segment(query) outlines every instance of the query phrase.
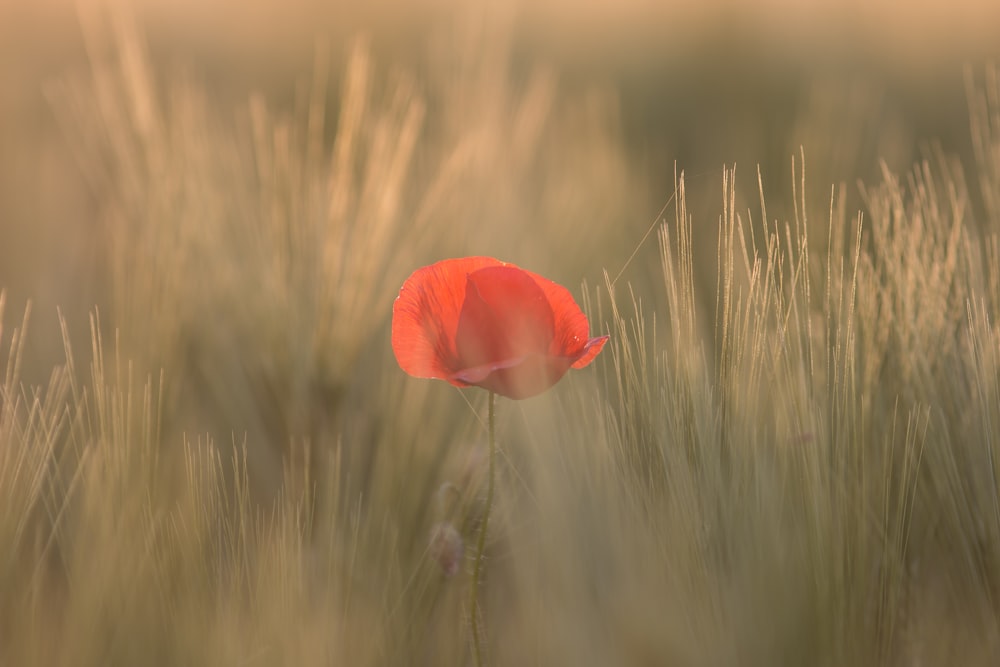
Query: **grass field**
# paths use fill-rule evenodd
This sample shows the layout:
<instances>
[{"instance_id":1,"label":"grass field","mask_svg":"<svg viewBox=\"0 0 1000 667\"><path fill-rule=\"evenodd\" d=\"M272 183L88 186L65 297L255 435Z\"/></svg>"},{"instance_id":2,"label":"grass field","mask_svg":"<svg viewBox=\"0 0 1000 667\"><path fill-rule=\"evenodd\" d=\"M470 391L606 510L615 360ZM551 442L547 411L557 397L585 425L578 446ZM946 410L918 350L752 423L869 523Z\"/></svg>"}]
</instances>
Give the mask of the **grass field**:
<instances>
[{"instance_id":1,"label":"grass field","mask_svg":"<svg viewBox=\"0 0 1000 667\"><path fill-rule=\"evenodd\" d=\"M58 203L6 203L1 252L0 343L0 665L467 665L471 659L467 621L470 553L483 508L486 392L406 376L388 346L392 300L409 272L442 257L489 253L568 285L609 344L595 362L536 399L498 401L499 476L481 599L491 665L995 665L1000 652L1000 72L979 62L950 72L967 147L953 148L884 111L862 85L851 104L817 89L781 144L782 159L696 170L635 148L635 115L607 79L532 61L514 47L514 24L464 23L412 67L386 56L379 34L315 45L313 64L280 94L240 95L196 68L162 63L141 25L127 13L81 10L78 34L88 59L39 86L60 138L38 148L43 160L57 144L74 163L48 167L54 184L77 172L86 185L46 193ZM67 222L44 232L17 211L46 211ZM779 150L756 134L733 152ZM723 137L758 128L752 114ZM687 141L714 146L721 139L700 131ZM454 577L442 570L464 544Z\"/></svg>"}]
</instances>

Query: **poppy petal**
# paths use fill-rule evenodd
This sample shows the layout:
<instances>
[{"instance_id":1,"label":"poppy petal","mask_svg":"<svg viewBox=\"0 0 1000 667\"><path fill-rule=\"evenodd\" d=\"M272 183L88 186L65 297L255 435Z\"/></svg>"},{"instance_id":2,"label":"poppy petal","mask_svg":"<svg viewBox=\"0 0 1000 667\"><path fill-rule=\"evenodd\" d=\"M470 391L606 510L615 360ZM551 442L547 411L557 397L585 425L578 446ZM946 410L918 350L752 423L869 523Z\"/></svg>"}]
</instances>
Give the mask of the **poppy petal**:
<instances>
[{"instance_id":1,"label":"poppy petal","mask_svg":"<svg viewBox=\"0 0 1000 667\"><path fill-rule=\"evenodd\" d=\"M484 382L489 375L495 372L516 366L523 363L526 357L517 357L498 362L493 362L478 366L461 370L453 375L453 378L457 379L469 385L478 385Z\"/></svg>"},{"instance_id":2,"label":"poppy petal","mask_svg":"<svg viewBox=\"0 0 1000 667\"><path fill-rule=\"evenodd\" d=\"M580 369L590 364L600 352L609 339L609 336L606 335L589 339L584 347L584 353L570 366L575 369Z\"/></svg>"},{"instance_id":3,"label":"poppy petal","mask_svg":"<svg viewBox=\"0 0 1000 667\"><path fill-rule=\"evenodd\" d=\"M392 347L398 363L405 372L416 377L445 379L459 386L468 386L464 382L452 380L451 376L460 368L455 347L455 338L462 309L469 274L486 267L504 266L504 262L488 257L469 257L465 258L444 260L417 270L403 284L393 306L392 331Z\"/></svg>"},{"instance_id":4,"label":"poppy petal","mask_svg":"<svg viewBox=\"0 0 1000 667\"><path fill-rule=\"evenodd\" d=\"M516 399L525 399L544 392L560 380L570 367L573 359L540 355L532 355L525 357L506 361L462 372L462 377L474 377L482 375L482 378L470 383L509 398Z\"/></svg>"},{"instance_id":5,"label":"poppy petal","mask_svg":"<svg viewBox=\"0 0 1000 667\"><path fill-rule=\"evenodd\" d=\"M555 333L548 353L553 356L574 358L573 368L581 368L591 361L600 352L603 342L590 354L590 350L594 340L589 338L589 322L568 289L561 285L532 272L526 271L543 291L553 312L555 323ZM588 360L580 366L576 365L585 353L590 355Z\"/></svg>"},{"instance_id":6,"label":"poppy petal","mask_svg":"<svg viewBox=\"0 0 1000 667\"><path fill-rule=\"evenodd\" d=\"M513 359L535 355L546 355L554 337L554 316L545 294L527 272L512 266L494 266L481 269L468 275L464 301L459 319L455 340L459 363L463 369L506 362Z\"/></svg>"}]
</instances>

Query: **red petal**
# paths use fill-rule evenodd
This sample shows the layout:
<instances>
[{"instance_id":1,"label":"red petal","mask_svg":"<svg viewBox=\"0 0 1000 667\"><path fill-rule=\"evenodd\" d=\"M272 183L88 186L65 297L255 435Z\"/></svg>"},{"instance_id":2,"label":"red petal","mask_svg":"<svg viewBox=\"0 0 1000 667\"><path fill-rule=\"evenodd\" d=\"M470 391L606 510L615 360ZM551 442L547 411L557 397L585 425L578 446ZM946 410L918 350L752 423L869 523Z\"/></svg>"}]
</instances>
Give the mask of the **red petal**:
<instances>
[{"instance_id":1,"label":"red petal","mask_svg":"<svg viewBox=\"0 0 1000 667\"><path fill-rule=\"evenodd\" d=\"M589 335L589 322L569 291L561 285L539 275L527 272L544 292L554 315L555 323L555 332L549 351L550 356L573 358L573 368L581 368L591 361L600 351L607 337L598 344L598 339L591 339ZM587 361L577 366L583 359L586 354Z\"/></svg>"},{"instance_id":2,"label":"red petal","mask_svg":"<svg viewBox=\"0 0 1000 667\"><path fill-rule=\"evenodd\" d=\"M475 385L512 399L525 399L544 392L560 380L569 368L572 359L539 355L532 355L527 357L509 360L504 362L462 371L459 376Z\"/></svg>"},{"instance_id":3,"label":"red petal","mask_svg":"<svg viewBox=\"0 0 1000 667\"><path fill-rule=\"evenodd\" d=\"M610 338L606 335L589 339L584 348L584 354L573 363L571 367L575 369L580 369L590 364L603 348L605 344Z\"/></svg>"},{"instance_id":4,"label":"red petal","mask_svg":"<svg viewBox=\"0 0 1000 667\"><path fill-rule=\"evenodd\" d=\"M451 377L459 370L455 341L469 274L489 266L505 266L501 261L488 257L469 257L465 258L444 260L417 270L405 281L393 306L392 335L392 347L398 363L406 373L419 377L445 379L459 386L468 385Z\"/></svg>"},{"instance_id":5,"label":"red petal","mask_svg":"<svg viewBox=\"0 0 1000 667\"><path fill-rule=\"evenodd\" d=\"M494 364L509 366L509 361L547 353L554 336L554 317L545 294L525 271L512 266L493 266L470 273L456 336L456 347L459 362L464 369Z\"/></svg>"}]
</instances>

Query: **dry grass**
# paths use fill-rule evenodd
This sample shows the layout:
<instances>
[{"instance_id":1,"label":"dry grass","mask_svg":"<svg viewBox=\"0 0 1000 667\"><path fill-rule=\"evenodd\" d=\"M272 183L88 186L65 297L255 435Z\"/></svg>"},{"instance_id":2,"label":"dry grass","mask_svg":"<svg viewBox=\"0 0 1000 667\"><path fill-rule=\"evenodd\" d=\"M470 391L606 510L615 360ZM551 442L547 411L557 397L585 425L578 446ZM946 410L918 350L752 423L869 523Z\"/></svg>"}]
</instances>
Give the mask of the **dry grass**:
<instances>
[{"instance_id":1,"label":"dry grass","mask_svg":"<svg viewBox=\"0 0 1000 667\"><path fill-rule=\"evenodd\" d=\"M461 665L470 659L463 608L468 572L445 578L427 548L432 526L447 521L468 538L476 528L483 458L481 413L486 397L403 376L388 354L387 319L393 294L409 270L437 256L488 251L568 281L600 275L584 261L601 247L624 257L634 241L595 221L628 218L641 198L615 132L614 106L603 92L561 90L553 72L538 68L515 86L503 37L484 29L453 49L458 65L415 76L375 64L362 40L352 47L338 93L329 95L326 53L287 114L260 97L228 110L192 79L154 74L133 24L120 20L106 41L101 21L87 27L92 63L88 79L69 79L49 91L102 208L98 235L108 297L90 320L89 345L63 320L64 357L37 387L20 377L29 318L0 330L0 494L7 510L0 517L0 663L16 665ZM594 328L611 333L613 342L598 361L537 400L499 403L501 474L484 601L493 665L989 665L1000 660L1000 367L1000 180L1000 95L995 68L981 81L969 73L975 188L967 188L962 167L940 153L901 176L884 167L882 181L863 187L864 213L849 212L842 186L816 198L801 157L794 162L788 222L768 216L761 177L757 207L743 209L731 169L723 174L716 248L695 247L695 226L713 222L714 213L688 209L685 177L677 176L671 210L659 222L659 267L639 266L584 293ZM824 220L808 219L820 200L829 213Z\"/></svg>"}]
</instances>

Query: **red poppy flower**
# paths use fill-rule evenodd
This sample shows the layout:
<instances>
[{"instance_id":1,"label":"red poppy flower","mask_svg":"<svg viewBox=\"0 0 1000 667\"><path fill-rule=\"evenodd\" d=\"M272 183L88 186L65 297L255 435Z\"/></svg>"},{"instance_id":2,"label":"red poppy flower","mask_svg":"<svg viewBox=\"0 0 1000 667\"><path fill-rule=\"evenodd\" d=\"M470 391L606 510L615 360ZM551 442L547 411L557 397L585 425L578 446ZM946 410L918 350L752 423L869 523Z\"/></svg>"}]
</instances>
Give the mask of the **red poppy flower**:
<instances>
[{"instance_id":1,"label":"red poppy flower","mask_svg":"<svg viewBox=\"0 0 1000 667\"><path fill-rule=\"evenodd\" d=\"M605 336L589 338L589 322L566 288L534 273L486 256L444 260L417 270L405 281L393 306L392 347L400 367L412 376L442 379L460 387L479 386L509 398L522 399L541 393L557 382L569 368L581 368L592 362L609 338Z\"/></svg>"}]
</instances>

